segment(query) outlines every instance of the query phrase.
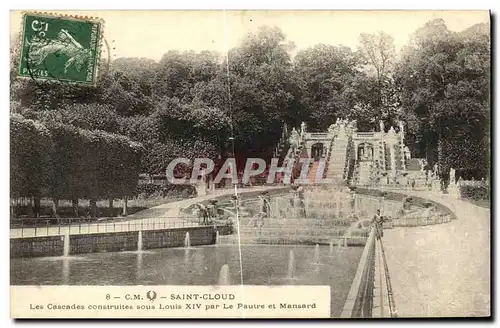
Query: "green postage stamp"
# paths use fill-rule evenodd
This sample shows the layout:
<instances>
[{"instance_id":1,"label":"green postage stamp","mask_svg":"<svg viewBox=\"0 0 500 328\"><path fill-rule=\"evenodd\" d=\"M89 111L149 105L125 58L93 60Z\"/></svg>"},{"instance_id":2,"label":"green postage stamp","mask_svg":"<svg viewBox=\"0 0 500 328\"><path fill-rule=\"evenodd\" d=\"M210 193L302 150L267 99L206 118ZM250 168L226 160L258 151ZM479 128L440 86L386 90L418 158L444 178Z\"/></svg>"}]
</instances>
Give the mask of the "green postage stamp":
<instances>
[{"instance_id":1,"label":"green postage stamp","mask_svg":"<svg viewBox=\"0 0 500 328\"><path fill-rule=\"evenodd\" d=\"M103 23L99 20L85 17L75 17L35 13L25 13L23 19L22 43L19 76L45 80L53 80L92 85L96 83Z\"/></svg>"}]
</instances>

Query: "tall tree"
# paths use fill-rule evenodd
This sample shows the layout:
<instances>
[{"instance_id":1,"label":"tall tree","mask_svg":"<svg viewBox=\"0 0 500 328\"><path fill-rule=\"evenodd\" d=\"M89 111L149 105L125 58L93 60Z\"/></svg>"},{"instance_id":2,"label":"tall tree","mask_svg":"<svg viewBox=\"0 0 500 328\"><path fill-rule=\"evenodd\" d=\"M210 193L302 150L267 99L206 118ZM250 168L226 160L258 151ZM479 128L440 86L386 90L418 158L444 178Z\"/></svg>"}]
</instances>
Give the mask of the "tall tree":
<instances>
[{"instance_id":1,"label":"tall tree","mask_svg":"<svg viewBox=\"0 0 500 328\"><path fill-rule=\"evenodd\" d=\"M364 69L365 75L363 88L367 91L361 98L357 105L361 113L369 109L371 113L371 125L380 119L392 123L397 119L397 114L399 105L393 77L393 70L395 62L395 51L394 40L392 36L382 31L375 34L362 33L359 38L358 52L365 64ZM361 128L368 128L362 125L367 123L361 115L359 124Z\"/></svg>"},{"instance_id":2,"label":"tall tree","mask_svg":"<svg viewBox=\"0 0 500 328\"><path fill-rule=\"evenodd\" d=\"M415 33L411 42L403 51L401 63L397 67L397 82L402 88L401 95L405 116L419 119L412 132L417 136L418 145L431 163L439 163L444 178L451 167L477 177L485 176L488 164L488 150L489 92L490 46L488 30L479 25L460 33L450 32L443 21L438 19L429 22Z\"/></svg>"},{"instance_id":3,"label":"tall tree","mask_svg":"<svg viewBox=\"0 0 500 328\"><path fill-rule=\"evenodd\" d=\"M320 44L299 52L296 56L294 62L294 67L298 82L301 88L302 95L301 102L308 117L309 125L312 129L323 131L327 129L330 124L334 123L337 117L347 115L346 110L352 108L355 103L357 94L356 89L357 77L359 73L359 58L347 47Z\"/></svg>"}]
</instances>

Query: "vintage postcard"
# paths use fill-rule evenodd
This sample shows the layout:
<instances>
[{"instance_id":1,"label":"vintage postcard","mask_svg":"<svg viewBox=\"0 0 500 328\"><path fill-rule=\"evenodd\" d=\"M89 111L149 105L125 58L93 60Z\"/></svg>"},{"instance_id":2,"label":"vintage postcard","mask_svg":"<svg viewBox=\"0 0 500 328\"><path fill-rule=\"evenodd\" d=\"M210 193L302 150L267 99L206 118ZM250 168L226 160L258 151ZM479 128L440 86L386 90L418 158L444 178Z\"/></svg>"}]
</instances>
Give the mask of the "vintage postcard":
<instances>
[{"instance_id":1,"label":"vintage postcard","mask_svg":"<svg viewBox=\"0 0 500 328\"><path fill-rule=\"evenodd\" d=\"M12 318L398 318L491 317L490 157L491 59L490 12L484 11L10 11L10 312Z\"/></svg>"}]
</instances>

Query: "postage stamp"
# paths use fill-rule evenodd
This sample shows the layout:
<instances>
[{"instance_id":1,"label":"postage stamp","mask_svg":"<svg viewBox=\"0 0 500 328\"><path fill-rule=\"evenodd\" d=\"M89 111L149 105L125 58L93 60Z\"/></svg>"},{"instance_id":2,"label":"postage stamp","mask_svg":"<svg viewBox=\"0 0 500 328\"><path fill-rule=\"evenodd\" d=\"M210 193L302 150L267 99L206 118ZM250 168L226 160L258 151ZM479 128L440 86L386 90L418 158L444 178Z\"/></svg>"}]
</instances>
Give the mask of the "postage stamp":
<instances>
[{"instance_id":1,"label":"postage stamp","mask_svg":"<svg viewBox=\"0 0 500 328\"><path fill-rule=\"evenodd\" d=\"M44 80L54 80L84 84L95 84L97 77L97 73L100 49L100 41L102 33L102 21L93 18L65 16L37 13L25 13L23 19L22 43L19 73L20 77L29 77Z\"/></svg>"}]
</instances>

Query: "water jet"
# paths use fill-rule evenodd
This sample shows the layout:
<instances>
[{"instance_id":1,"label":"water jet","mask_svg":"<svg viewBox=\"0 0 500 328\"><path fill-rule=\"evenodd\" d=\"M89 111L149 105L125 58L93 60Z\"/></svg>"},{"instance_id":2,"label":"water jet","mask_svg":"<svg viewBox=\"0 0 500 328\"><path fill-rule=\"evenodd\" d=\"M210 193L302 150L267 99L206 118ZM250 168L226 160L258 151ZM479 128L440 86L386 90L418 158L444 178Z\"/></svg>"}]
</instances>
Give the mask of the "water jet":
<instances>
[{"instance_id":1,"label":"water jet","mask_svg":"<svg viewBox=\"0 0 500 328\"><path fill-rule=\"evenodd\" d=\"M288 267L288 271L287 278L290 279L295 279L295 270L296 272L295 265L295 258L293 250L290 250L289 255Z\"/></svg>"},{"instance_id":2,"label":"water jet","mask_svg":"<svg viewBox=\"0 0 500 328\"><path fill-rule=\"evenodd\" d=\"M221 267L218 281L217 285L231 285L230 277L229 272L229 268L228 264L226 264Z\"/></svg>"}]
</instances>

